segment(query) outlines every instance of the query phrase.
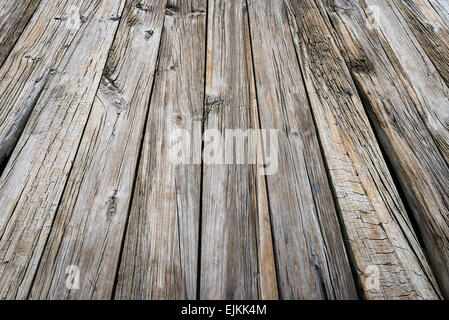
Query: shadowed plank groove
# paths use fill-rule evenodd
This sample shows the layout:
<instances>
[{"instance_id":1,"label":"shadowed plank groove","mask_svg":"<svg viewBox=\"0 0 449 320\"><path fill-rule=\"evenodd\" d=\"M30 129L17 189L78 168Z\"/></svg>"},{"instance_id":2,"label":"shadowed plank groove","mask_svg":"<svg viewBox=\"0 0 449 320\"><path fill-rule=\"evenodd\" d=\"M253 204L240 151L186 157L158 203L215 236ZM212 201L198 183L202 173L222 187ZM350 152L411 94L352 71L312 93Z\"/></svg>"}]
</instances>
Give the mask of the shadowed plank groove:
<instances>
[{"instance_id":1,"label":"shadowed plank groove","mask_svg":"<svg viewBox=\"0 0 449 320\"><path fill-rule=\"evenodd\" d=\"M357 292L364 299L437 299L449 293L449 0L24 0L20 1L2 0L0 4L0 229L0 299L357 299ZM427 250L425 255L408 218L408 208ZM80 271L79 289L68 287L72 275ZM402 200L391 176L393 172L406 197ZM210 144L211 133L221 137L221 144ZM220 164L210 162L221 147ZM378 143L391 162L388 168ZM262 136L252 130L264 129Z\"/></svg>"},{"instance_id":2,"label":"shadowed plank groove","mask_svg":"<svg viewBox=\"0 0 449 320\"><path fill-rule=\"evenodd\" d=\"M205 299L274 299L278 298L267 198L262 176L254 162L250 161L250 157L254 156L248 131L258 128L258 116L251 57L247 10L245 1L208 0L208 34L206 76L206 105L205 130L214 130L221 136L221 144L214 153L208 146L214 146L211 140L205 141L203 174L202 219L201 287L200 298ZM209 158L215 158L219 163L209 163Z\"/></svg>"},{"instance_id":3,"label":"shadowed plank groove","mask_svg":"<svg viewBox=\"0 0 449 320\"><path fill-rule=\"evenodd\" d=\"M169 0L167 5L159 55L160 59L151 100L147 126L143 146L125 241L115 298L120 299L195 299L197 294L197 263L198 257L201 167L201 161L191 165L175 164L170 150L176 150L170 139L183 129L190 138L195 134L201 134L202 109L204 94L204 63L206 28L206 0ZM201 149L198 149L193 157L201 157Z\"/></svg>"},{"instance_id":4,"label":"shadowed plank groove","mask_svg":"<svg viewBox=\"0 0 449 320\"><path fill-rule=\"evenodd\" d=\"M27 297L65 185L100 81L102 71L118 24L118 19L110 18L121 14L124 4L121 0L94 2L91 7L87 7L88 16L67 49L67 53L62 59L57 73L42 94L36 105L22 136L7 165L0 180L0 205L3 211L0 220L0 299L22 299ZM31 36L35 31L37 37L27 41L42 39L53 36L53 31L37 24L36 29L27 28ZM28 45L14 47L22 54L15 54L10 57L23 61L23 54L46 55L47 51L27 52ZM21 109L20 100L12 100L7 106L12 110ZM14 61L7 61L3 68L12 68ZM62 9L52 3L49 7ZM21 40L25 41L29 36L22 36ZM19 94L12 92L11 98ZM16 90L21 90L20 86Z\"/></svg>"},{"instance_id":5,"label":"shadowed plank groove","mask_svg":"<svg viewBox=\"0 0 449 320\"><path fill-rule=\"evenodd\" d=\"M30 297L34 299L111 299L112 292L128 211L138 155L154 76L162 26L164 18L166 0L150 1L132 0L127 3L109 55L85 131L77 154L41 261ZM78 266L81 287L77 290L67 290L66 285L66 271L71 265ZM145 6L146 10L139 9L139 5Z\"/></svg>"},{"instance_id":6,"label":"shadowed plank groove","mask_svg":"<svg viewBox=\"0 0 449 320\"><path fill-rule=\"evenodd\" d=\"M418 108L420 119L427 127L445 160L449 164L449 89L439 73L416 39L393 2L384 0L360 0L359 3L366 13L375 11L379 19L372 19L373 28L382 44L383 48L387 54L407 90ZM446 210L436 209L419 225L430 261L442 291L447 296L449 292L449 218ZM440 194L445 192L440 189Z\"/></svg>"},{"instance_id":7,"label":"shadowed plank groove","mask_svg":"<svg viewBox=\"0 0 449 320\"><path fill-rule=\"evenodd\" d=\"M428 0L396 0L394 1L414 35L446 83L449 86L449 28L444 22L432 6Z\"/></svg>"},{"instance_id":8,"label":"shadowed plank groove","mask_svg":"<svg viewBox=\"0 0 449 320\"><path fill-rule=\"evenodd\" d=\"M418 107L408 93L394 67L384 51L380 42L356 0L332 0L327 2L325 9L329 15L335 28L340 45L343 51L346 62L358 88L364 98L368 114L372 120L374 127L399 179L415 218L420 226L426 226L426 220L431 221L436 212L448 214L449 202L449 169L446 163L426 126L420 119ZM421 252L417 251L423 267L433 284L434 280L426 259ZM414 246L418 246L417 240L413 239ZM423 233L428 234L429 230Z\"/></svg>"},{"instance_id":9,"label":"shadowed plank groove","mask_svg":"<svg viewBox=\"0 0 449 320\"><path fill-rule=\"evenodd\" d=\"M443 20L447 27L449 27L449 1L445 0L429 0L429 1L435 10L437 11L441 18Z\"/></svg>"},{"instance_id":10,"label":"shadowed plank groove","mask_svg":"<svg viewBox=\"0 0 449 320\"><path fill-rule=\"evenodd\" d=\"M5 60L33 14L41 1L39 0L24 0L20 1L14 0L3 0L0 4L0 67Z\"/></svg>"},{"instance_id":11,"label":"shadowed plank groove","mask_svg":"<svg viewBox=\"0 0 449 320\"><path fill-rule=\"evenodd\" d=\"M61 66L61 61L70 54L74 39L79 39L85 31L86 21L92 19L100 1L80 0L42 0L39 6L0 70L0 122L0 165L12 152L19 139L32 112L43 90Z\"/></svg>"},{"instance_id":12,"label":"shadowed plank groove","mask_svg":"<svg viewBox=\"0 0 449 320\"><path fill-rule=\"evenodd\" d=\"M298 1L286 0L296 47L299 55L307 89L321 140L344 229L347 236L348 246L363 298L370 299L431 299L437 297L415 253L420 250L412 230L405 210L393 182L361 102L344 61L321 14L314 1L310 0ZM379 283L372 283L369 276L374 273L378 277Z\"/></svg>"},{"instance_id":13,"label":"shadowed plank groove","mask_svg":"<svg viewBox=\"0 0 449 320\"><path fill-rule=\"evenodd\" d=\"M410 94L422 107L419 109L421 118L429 129L438 145L447 163L449 162L449 89L437 70L416 39L394 3L386 0L358 0L366 14L370 14L374 17L379 16L373 20L373 28L377 33L380 40L391 61L395 61L394 65Z\"/></svg>"},{"instance_id":14,"label":"shadowed plank groove","mask_svg":"<svg viewBox=\"0 0 449 320\"><path fill-rule=\"evenodd\" d=\"M287 21L287 17L282 1L259 0L248 2L248 6L255 70L261 129L277 129L278 157L273 159L278 166L278 170L267 176L267 184L278 276L279 296L283 299L356 299L357 295L344 247L330 188L328 182L305 89ZM265 156L273 152L277 150L265 150Z\"/></svg>"}]
</instances>

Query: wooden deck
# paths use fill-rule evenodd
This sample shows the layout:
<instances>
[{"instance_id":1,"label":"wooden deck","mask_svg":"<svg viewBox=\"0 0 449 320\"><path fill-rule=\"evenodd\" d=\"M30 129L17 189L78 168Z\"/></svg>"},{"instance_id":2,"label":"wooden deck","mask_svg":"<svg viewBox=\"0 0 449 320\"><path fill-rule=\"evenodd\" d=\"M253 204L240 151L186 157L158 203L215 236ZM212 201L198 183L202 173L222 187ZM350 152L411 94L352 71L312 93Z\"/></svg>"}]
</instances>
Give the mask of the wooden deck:
<instances>
[{"instance_id":1,"label":"wooden deck","mask_svg":"<svg viewBox=\"0 0 449 320\"><path fill-rule=\"evenodd\" d=\"M449 299L449 0L0 0L0 299ZM237 133L257 133L244 144L220 144L210 153L211 140ZM188 143L183 144L184 162L173 161L173 136L181 132ZM238 152L249 156L239 163Z\"/></svg>"}]
</instances>

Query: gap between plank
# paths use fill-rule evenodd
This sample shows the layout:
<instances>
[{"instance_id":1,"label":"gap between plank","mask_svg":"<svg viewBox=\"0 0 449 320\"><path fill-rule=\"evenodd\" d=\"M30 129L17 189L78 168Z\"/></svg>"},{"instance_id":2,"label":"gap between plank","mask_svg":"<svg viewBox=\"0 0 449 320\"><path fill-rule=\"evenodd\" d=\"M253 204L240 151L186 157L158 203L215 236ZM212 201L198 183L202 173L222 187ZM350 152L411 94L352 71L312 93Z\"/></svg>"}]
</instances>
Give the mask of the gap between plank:
<instances>
[{"instance_id":1,"label":"gap between plank","mask_svg":"<svg viewBox=\"0 0 449 320\"><path fill-rule=\"evenodd\" d=\"M134 175L128 208L127 212L127 216L125 221L121 244L114 279L110 300L115 300L115 298L119 275L122 259L126 238L128 230L129 221L135 190L139 167L140 167L141 159L145 137L145 133L147 128L149 113L150 115L151 103L152 99L156 80L156 76L155 75L152 82L149 98L147 103L148 107L146 113L140 141L138 154L134 171ZM164 27L166 15L164 14L161 30L161 34L159 39L158 52L154 72L154 76L158 71L159 67L160 55L161 44L163 36L164 31Z\"/></svg>"},{"instance_id":2,"label":"gap between plank","mask_svg":"<svg viewBox=\"0 0 449 320\"><path fill-rule=\"evenodd\" d=\"M248 0L244 0L246 4L249 35L250 48L252 67L253 70L252 75L254 84L255 98L256 96L257 113L258 127L262 129L261 125L259 104L258 91L256 77L253 49L252 36L250 19L249 8L249 4L250 4ZM265 181L266 191L268 207L269 219L271 234L271 240L273 248L273 253L276 252L276 244L274 240L273 228L272 221L272 214L270 204L270 197L267 178L265 174L263 178ZM279 284L278 273L278 259L276 254L273 254L274 260L276 279L278 294L282 291ZM264 143L261 143L262 153L263 157L265 157ZM265 163L265 161L262 162Z\"/></svg>"},{"instance_id":3,"label":"gap between plank","mask_svg":"<svg viewBox=\"0 0 449 320\"><path fill-rule=\"evenodd\" d=\"M198 232L198 240L197 263L197 281L196 300L200 300L201 280L201 270L202 248L202 226L203 208L202 204L203 200L203 183L204 163L203 158L204 142L202 139L201 146L201 163L200 178L199 201ZM206 85L207 66L208 34L209 5L209 0L206 0L206 10L205 33L205 49L203 81L204 84L203 89L203 93L202 122L202 126L201 131L203 137L204 133L205 124L207 113L205 112L206 100Z\"/></svg>"}]
</instances>

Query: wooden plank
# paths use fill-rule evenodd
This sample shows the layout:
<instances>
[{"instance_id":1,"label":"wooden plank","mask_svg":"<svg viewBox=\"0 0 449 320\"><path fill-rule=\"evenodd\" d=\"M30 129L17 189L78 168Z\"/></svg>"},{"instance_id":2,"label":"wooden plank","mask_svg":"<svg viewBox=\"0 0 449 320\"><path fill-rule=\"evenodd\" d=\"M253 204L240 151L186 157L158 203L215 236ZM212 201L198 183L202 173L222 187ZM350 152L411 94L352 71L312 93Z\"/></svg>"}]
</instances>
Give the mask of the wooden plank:
<instances>
[{"instance_id":1,"label":"wooden plank","mask_svg":"<svg viewBox=\"0 0 449 320\"><path fill-rule=\"evenodd\" d=\"M435 216L448 214L449 194L449 169L429 131L421 119L418 110L420 106L416 106L403 84L400 77L396 72L392 62L383 49L380 41L368 21L367 17L356 1L333 0L326 5L326 10L331 19L344 54L345 59L358 90L364 99L365 105L381 143L395 170L418 225L427 229L423 234L429 234ZM433 276L420 249L416 252L429 279L435 287ZM419 244L412 238L412 242L416 248Z\"/></svg>"},{"instance_id":2,"label":"wooden plank","mask_svg":"<svg viewBox=\"0 0 449 320\"><path fill-rule=\"evenodd\" d=\"M33 111L21 137L0 179L0 204L3 210L0 221L0 299L22 299L27 297L40 259L65 185L101 78L99 70L103 69L118 23L118 17L123 10L124 0L94 2L86 8L88 14L85 21L71 42L66 55L61 59L57 73L42 94ZM49 37L53 38L53 32L41 31L45 26L36 23L36 29L26 28L31 34L21 37L21 40L33 35L36 41ZM13 55L19 62L6 62L6 68L10 68L14 63L20 65L27 53L26 47L16 47L19 54ZM20 109L20 100L13 100L6 106L12 110ZM54 20L52 15L39 14L35 17ZM21 89L19 85L11 96L17 96ZM36 51L34 56L38 57L46 52Z\"/></svg>"},{"instance_id":3,"label":"wooden plank","mask_svg":"<svg viewBox=\"0 0 449 320\"><path fill-rule=\"evenodd\" d=\"M165 10L166 0L150 1L132 0L127 3L109 55L85 131L77 154L43 255L39 266L30 297L34 299L111 299L123 236L127 219L137 163L156 65ZM73 291L66 288L66 271L71 266L76 266L79 273L79 289Z\"/></svg>"},{"instance_id":4,"label":"wooden plank","mask_svg":"<svg viewBox=\"0 0 449 320\"><path fill-rule=\"evenodd\" d=\"M49 82L58 68L62 68L61 61L70 53L75 37L87 27L84 22L91 15L99 1L77 0L58 1L42 0L39 6L8 57L0 69L0 123L0 166L13 151L38 100L45 87Z\"/></svg>"},{"instance_id":5,"label":"wooden plank","mask_svg":"<svg viewBox=\"0 0 449 320\"><path fill-rule=\"evenodd\" d=\"M354 268L357 273L362 297L368 299L406 299L433 298L437 297L415 253L419 248L402 203L389 172L344 60L334 42L324 19L314 1L305 0L300 2L286 1L293 33L314 115L334 190L337 203L347 238L348 246Z\"/></svg>"},{"instance_id":6,"label":"wooden plank","mask_svg":"<svg viewBox=\"0 0 449 320\"><path fill-rule=\"evenodd\" d=\"M394 65L396 70L401 76L407 89L418 105L423 106L419 109L421 117L430 131L446 161L449 163L449 132L448 128L449 106L449 89L437 70L416 39L398 10L394 3L384 0L360 0L359 2L366 13L375 11L375 14L370 13L372 17L379 16L382 18L373 19L373 27L382 43L384 49L392 61L398 61Z\"/></svg>"},{"instance_id":7,"label":"wooden plank","mask_svg":"<svg viewBox=\"0 0 449 320\"><path fill-rule=\"evenodd\" d=\"M448 86L449 84L449 28L444 22L432 6L428 0L411 0L401 1L395 0L394 2L403 16L411 30L425 52L432 62Z\"/></svg>"},{"instance_id":8,"label":"wooden plank","mask_svg":"<svg viewBox=\"0 0 449 320\"><path fill-rule=\"evenodd\" d=\"M261 182L263 178L258 175L256 163L251 163L249 153L256 151L244 141L250 143L251 130L258 128L257 104L255 93L247 10L245 1L209 0L208 5L208 35L206 71L206 111L204 129L208 131L215 130L221 138L221 144L216 147L221 149L221 157L217 157L210 164L207 158L203 167L201 281L200 298L205 299L278 299L277 287L266 190ZM209 141L206 140L205 153L207 153Z\"/></svg>"},{"instance_id":9,"label":"wooden plank","mask_svg":"<svg viewBox=\"0 0 449 320\"><path fill-rule=\"evenodd\" d=\"M394 4L386 1L370 1L363 4L365 12L370 8L375 8L383 18L375 20L375 29L390 60L397 61L394 65L396 70L401 76L404 84L417 105L421 118L425 123L444 158L449 164L449 132L448 127L449 89L411 31ZM447 216L435 214L428 222L431 226L431 231L427 230L426 224L422 224L422 231L433 269L439 281L440 287L444 294L448 294L449 229Z\"/></svg>"},{"instance_id":10,"label":"wooden plank","mask_svg":"<svg viewBox=\"0 0 449 320\"><path fill-rule=\"evenodd\" d=\"M203 113L202 109L204 94L204 61L206 30L206 0L168 0L161 42L159 67L155 80L141 157L137 177L123 252L115 298L120 299L197 299L197 273L199 230L201 163L189 165L176 164L172 161L169 148L170 136L179 129L183 129L191 137L197 130L201 135L201 125L197 128L197 120L201 124ZM195 156L201 155L201 150Z\"/></svg>"},{"instance_id":11,"label":"wooden plank","mask_svg":"<svg viewBox=\"0 0 449 320\"><path fill-rule=\"evenodd\" d=\"M395 5L387 1L375 1L369 0L362 4L365 14L369 11L374 11L382 18L373 20L373 29L382 43L382 45L390 60L395 62L393 65L396 71L401 77L403 83L418 108L419 114L432 136L445 160L449 164L449 132L448 127L449 89L411 31ZM449 231L448 216L434 209L427 221L420 224L421 230L430 261L443 293L447 296L448 292ZM440 191L443 195L446 191Z\"/></svg>"},{"instance_id":12,"label":"wooden plank","mask_svg":"<svg viewBox=\"0 0 449 320\"><path fill-rule=\"evenodd\" d=\"M445 0L429 0L429 1L435 10L437 11L441 18L443 20L447 27L449 27L449 1Z\"/></svg>"},{"instance_id":13,"label":"wooden plank","mask_svg":"<svg viewBox=\"0 0 449 320\"><path fill-rule=\"evenodd\" d=\"M263 129L277 129L277 138L279 149L277 154L278 171L266 177L277 268L279 295L281 299L356 299L357 295L346 254L327 178L306 93L282 1L259 0L248 2L249 14L261 127ZM269 152L265 150L266 158Z\"/></svg>"},{"instance_id":14,"label":"wooden plank","mask_svg":"<svg viewBox=\"0 0 449 320\"><path fill-rule=\"evenodd\" d=\"M26 0L22 1L10 0L4 0L0 5L0 66L3 64L25 27L41 1L39 0Z\"/></svg>"}]
</instances>

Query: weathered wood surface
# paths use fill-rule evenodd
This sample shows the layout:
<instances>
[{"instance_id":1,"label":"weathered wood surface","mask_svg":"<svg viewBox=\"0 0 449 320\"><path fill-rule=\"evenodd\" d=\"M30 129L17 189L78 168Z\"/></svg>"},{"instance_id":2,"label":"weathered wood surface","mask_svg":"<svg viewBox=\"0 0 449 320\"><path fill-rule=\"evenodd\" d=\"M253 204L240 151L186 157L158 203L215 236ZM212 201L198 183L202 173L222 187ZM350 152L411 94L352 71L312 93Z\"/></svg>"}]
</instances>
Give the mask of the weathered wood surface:
<instances>
[{"instance_id":1,"label":"weathered wood surface","mask_svg":"<svg viewBox=\"0 0 449 320\"><path fill-rule=\"evenodd\" d=\"M428 0L394 0L394 2L403 16L414 35L446 83L449 86L449 28Z\"/></svg>"},{"instance_id":2,"label":"weathered wood surface","mask_svg":"<svg viewBox=\"0 0 449 320\"><path fill-rule=\"evenodd\" d=\"M343 58L334 42L324 19L314 1L306 0L300 2L287 0L292 28L307 88L326 159L339 210L347 237L349 251L357 274L363 297L369 299L433 299L437 296L421 264L415 252L420 250L401 200L388 170L364 109ZM369 278L373 273L379 276L379 283L373 283Z\"/></svg>"},{"instance_id":3,"label":"weathered wood surface","mask_svg":"<svg viewBox=\"0 0 449 320\"><path fill-rule=\"evenodd\" d=\"M384 49L398 74L417 107L421 119L427 127L445 160L449 164L449 98L449 89L439 73L416 39L394 3L387 1L366 0L361 6L366 13L375 11L379 18L372 19L372 28L376 33L381 42ZM442 200L446 203L445 207L441 207L441 199L447 199L447 181L440 180L442 185L435 197L440 197L440 207L434 205L428 210L432 211L422 220L417 220L435 275L439 281L440 289L448 296L449 274L449 225L447 211L447 200ZM445 176L444 171L438 175L441 179ZM445 164L432 164L432 166L439 167Z\"/></svg>"},{"instance_id":4,"label":"weathered wood surface","mask_svg":"<svg viewBox=\"0 0 449 320\"><path fill-rule=\"evenodd\" d=\"M279 149L278 154L278 170L275 174L266 176L278 277L279 295L281 299L353 299L357 297L353 280L347 259L337 218L320 151L310 110L289 28L285 22L287 18L282 1L259 0L248 3L260 117L261 129L277 129Z\"/></svg>"},{"instance_id":5,"label":"weathered wood surface","mask_svg":"<svg viewBox=\"0 0 449 320\"><path fill-rule=\"evenodd\" d=\"M204 84L204 62L206 35L206 0L168 0L161 42L159 64L150 105L148 120L131 208L116 292L116 299L197 299L197 287L201 170L201 162L197 165L175 164L171 158L169 147L170 136L180 129L185 130L191 138L197 129L200 133L203 114Z\"/></svg>"},{"instance_id":6,"label":"weathered wood surface","mask_svg":"<svg viewBox=\"0 0 449 320\"><path fill-rule=\"evenodd\" d=\"M56 0L18 1L4 0L0 2L0 246L0 299L356 299L436 299L449 294L449 189L449 100L448 75L449 0L112 0ZM211 164L210 145L201 141L204 129L222 136L223 164ZM226 140L227 129L240 129L244 140L248 129L277 129L251 141ZM187 148L189 159L179 159L179 146ZM71 277L79 271L79 290ZM378 142L391 163L387 168ZM407 215L413 215L418 238ZM427 251L425 256L418 239L423 241ZM395 182L400 183L403 193L396 190ZM240 150L244 158L233 157Z\"/></svg>"},{"instance_id":7,"label":"weathered wood surface","mask_svg":"<svg viewBox=\"0 0 449 320\"><path fill-rule=\"evenodd\" d=\"M448 28L449 26L449 1L445 0L429 0L429 1L434 9L435 9L440 16Z\"/></svg>"},{"instance_id":8,"label":"weathered wood surface","mask_svg":"<svg viewBox=\"0 0 449 320\"><path fill-rule=\"evenodd\" d=\"M448 164L449 162L449 127L448 122L449 112L449 89L437 70L409 28L406 22L395 5L391 2L386 0L364 0L360 3L365 12L375 12L375 14L371 13L373 28L377 33L390 59L398 62L393 65L401 75L410 94L421 106L420 111L420 115L422 119L431 132Z\"/></svg>"},{"instance_id":9,"label":"weathered wood surface","mask_svg":"<svg viewBox=\"0 0 449 320\"><path fill-rule=\"evenodd\" d=\"M449 168L427 128L420 118L417 106L408 93L394 67L384 50L365 14L356 1L331 0L327 2L325 9L331 19L341 48L345 59L358 90L364 99L365 106L375 128L380 141L395 170L408 201L409 205L419 225L426 225L426 220L431 220L436 211L447 215L449 200ZM418 250L416 252L429 279L434 283L431 271L422 252ZM414 236L411 241L415 247L420 246Z\"/></svg>"},{"instance_id":10,"label":"weathered wood surface","mask_svg":"<svg viewBox=\"0 0 449 320\"><path fill-rule=\"evenodd\" d=\"M42 94L35 107L20 139L0 179L0 204L2 211L0 218L0 298L22 299L27 297L63 191L90 111L101 76L99 70L103 69L118 23L116 16L121 14L124 4L121 0L95 1L86 7L86 21L69 43L61 42L69 46L57 69L57 73ZM33 79L22 78L34 70L25 62L45 56L52 55L47 51L56 49L41 46L55 40L53 24L59 23L54 18L55 13L46 7L52 8L58 12L62 8L53 3L39 7L45 12L36 13L35 18L46 13L47 20L41 19L32 23L27 29L28 33L20 38L20 45L15 47L13 53L3 66L2 71L18 68L22 73L12 72L13 79L2 79L1 90L10 83L23 84L9 88L9 97L2 97L3 109L20 110L24 89L33 86ZM59 30L56 41L60 39L66 33ZM43 59L49 67L53 60ZM37 36L43 41L35 41Z\"/></svg>"},{"instance_id":11,"label":"weathered wood surface","mask_svg":"<svg viewBox=\"0 0 449 320\"><path fill-rule=\"evenodd\" d=\"M25 27L41 1L39 0L25 0L21 1L13 0L3 0L0 4L0 66L1 66L14 46L17 40L22 33Z\"/></svg>"},{"instance_id":12,"label":"weathered wood surface","mask_svg":"<svg viewBox=\"0 0 449 320\"><path fill-rule=\"evenodd\" d=\"M30 298L35 299L111 299L122 241L129 209L138 156L140 149L156 65L166 2L165 0L143 2L134 0L127 3L110 52L84 134L78 151L43 255L39 267ZM79 269L80 283L78 290L69 290L66 286L67 269L71 266L75 266Z\"/></svg>"},{"instance_id":13,"label":"weathered wood surface","mask_svg":"<svg viewBox=\"0 0 449 320\"><path fill-rule=\"evenodd\" d=\"M44 88L55 73L61 66L61 61L71 53L70 49L74 47L73 40L84 38L81 32L85 27L84 20L94 12L98 1L62 0L55 1L51 0L43 0L33 16L0 70L0 128L0 164L7 159L16 145L35 106ZM80 47L79 52L83 52L84 48Z\"/></svg>"},{"instance_id":14,"label":"weathered wood surface","mask_svg":"<svg viewBox=\"0 0 449 320\"><path fill-rule=\"evenodd\" d=\"M256 129L258 125L257 102L255 98L254 77L252 65L247 9L245 1L232 1L210 0L208 4L208 28L206 66L205 131L215 130L222 138L220 154L213 155L209 147L214 145L207 139L203 157L211 157L210 162L204 158L203 173L201 260L201 285L200 298L205 299L274 299L278 297L266 191L260 181L256 164L249 164L253 149L246 144L251 138L247 136L233 136L233 134L249 133L248 129ZM259 246L268 245L267 252ZM229 131L238 129L242 131Z\"/></svg>"}]
</instances>

